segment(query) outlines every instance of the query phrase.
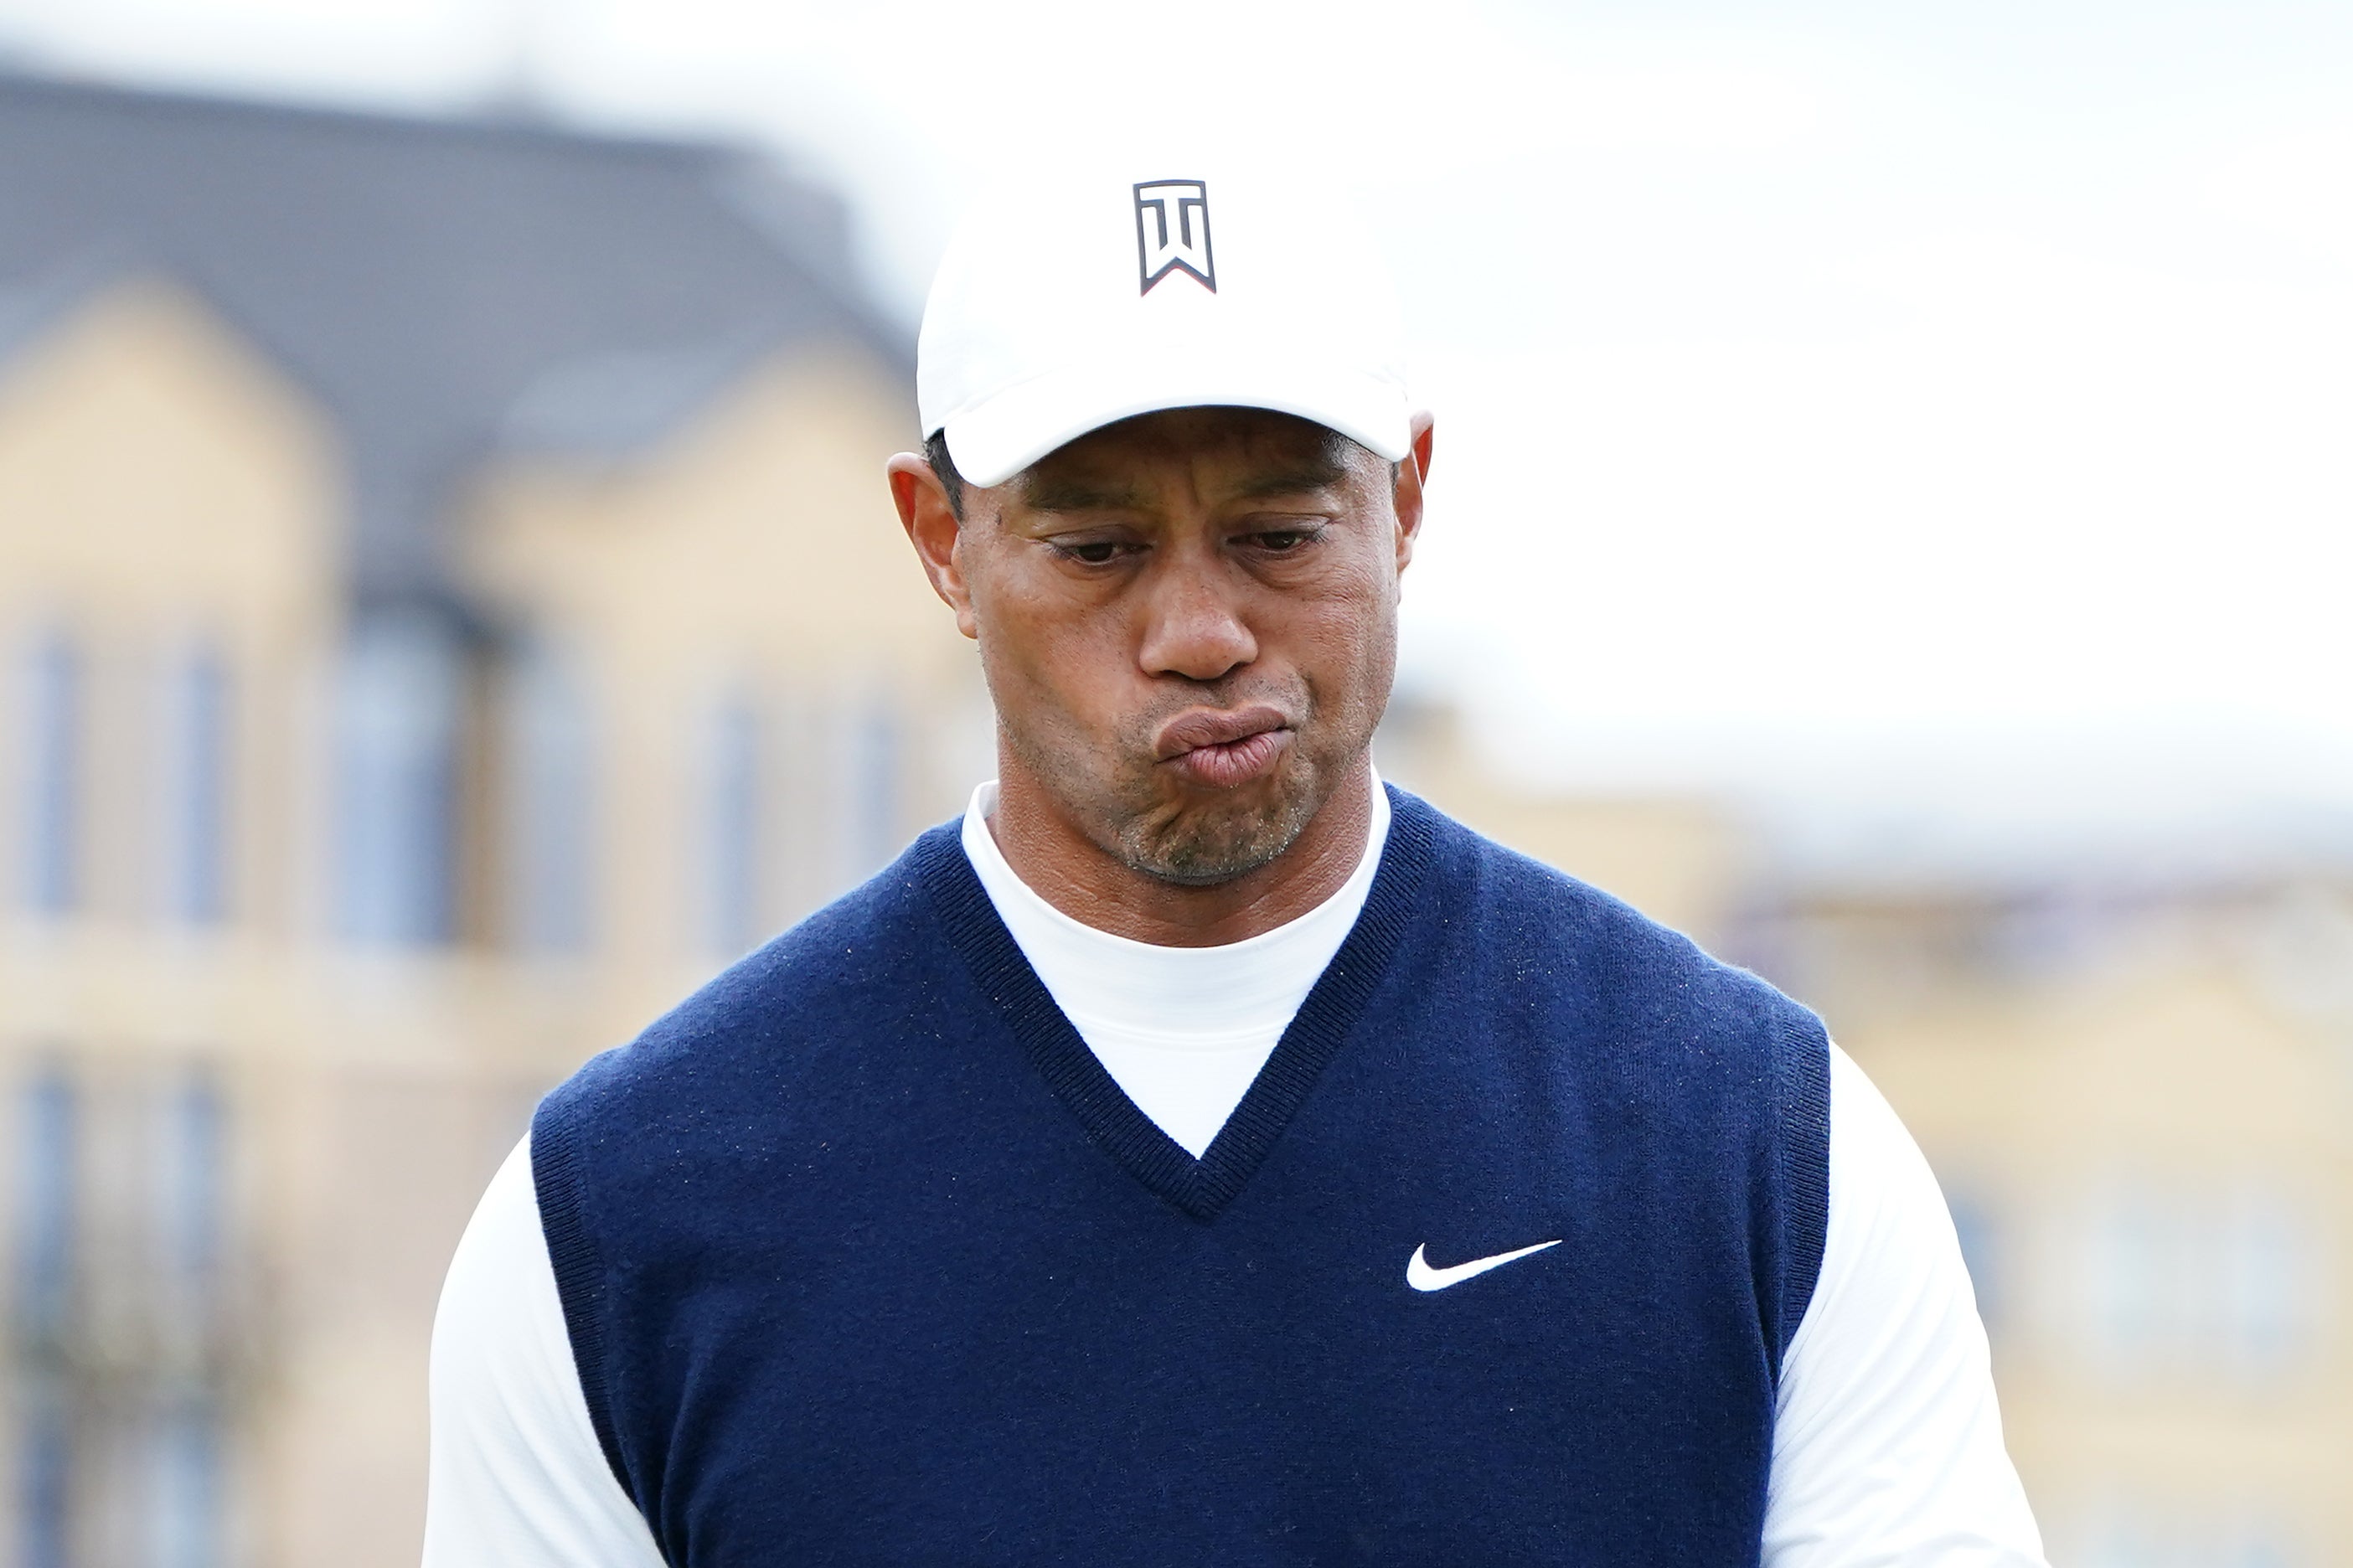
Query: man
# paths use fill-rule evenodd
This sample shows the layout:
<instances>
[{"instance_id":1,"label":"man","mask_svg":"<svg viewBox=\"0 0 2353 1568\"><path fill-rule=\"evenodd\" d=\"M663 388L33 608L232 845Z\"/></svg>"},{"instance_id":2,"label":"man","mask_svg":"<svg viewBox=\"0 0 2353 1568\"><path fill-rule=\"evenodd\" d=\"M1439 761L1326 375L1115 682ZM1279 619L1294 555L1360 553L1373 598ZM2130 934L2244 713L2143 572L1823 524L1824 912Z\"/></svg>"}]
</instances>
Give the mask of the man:
<instances>
[{"instance_id":1,"label":"man","mask_svg":"<svg viewBox=\"0 0 2353 1568\"><path fill-rule=\"evenodd\" d=\"M1061 183L985 207L953 245L925 312L917 372L926 450L890 464L891 491L924 572L977 648L997 712L999 778L873 881L735 966L627 1049L599 1058L548 1099L460 1245L437 1324L427 1562L572 1568L768 1563L2036 1563L2040 1543L2000 1440L1982 1333L1934 1180L1887 1107L1805 1010L1598 892L1493 846L1375 778L1369 747L1393 679L1399 581L1418 541L1433 439L1398 371L1397 322L1366 247L1315 201L1237 177L1158 166Z\"/></svg>"}]
</instances>

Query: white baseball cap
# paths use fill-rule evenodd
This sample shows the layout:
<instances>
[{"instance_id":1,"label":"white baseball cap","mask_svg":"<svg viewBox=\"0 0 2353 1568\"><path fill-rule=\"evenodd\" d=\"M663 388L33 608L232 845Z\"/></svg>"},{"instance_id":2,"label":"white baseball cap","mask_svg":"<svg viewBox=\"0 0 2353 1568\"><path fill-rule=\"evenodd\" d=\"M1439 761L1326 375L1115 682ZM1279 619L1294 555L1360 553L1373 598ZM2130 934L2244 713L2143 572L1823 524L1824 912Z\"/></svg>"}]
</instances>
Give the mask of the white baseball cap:
<instances>
[{"instance_id":1,"label":"white baseball cap","mask_svg":"<svg viewBox=\"0 0 2353 1568\"><path fill-rule=\"evenodd\" d=\"M924 436L942 433L960 475L978 487L999 485L1050 452L1091 430L1133 416L1181 406L1237 405L1282 411L1327 426L1394 462L1408 455L1415 410L1405 386L1398 298L1378 253L1344 200L1270 172L1182 154L1054 170L997 189L974 206L951 241L929 294L919 338L916 387Z\"/></svg>"}]
</instances>

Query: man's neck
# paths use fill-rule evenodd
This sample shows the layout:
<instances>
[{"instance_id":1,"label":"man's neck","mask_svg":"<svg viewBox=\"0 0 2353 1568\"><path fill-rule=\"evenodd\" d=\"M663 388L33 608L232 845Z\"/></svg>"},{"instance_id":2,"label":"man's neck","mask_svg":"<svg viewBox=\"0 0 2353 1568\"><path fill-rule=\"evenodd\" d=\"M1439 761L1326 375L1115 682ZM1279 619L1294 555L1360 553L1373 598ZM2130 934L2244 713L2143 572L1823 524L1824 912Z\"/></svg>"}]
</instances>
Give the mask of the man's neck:
<instances>
[{"instance_id":1,"label":"man's neck","mask_svg":"<svg viewBox=\"0 0 2353 1568\"><path fill-rule=\"evenodd\" d=\"M990 831L1008 864L1024 883L1060 911L1090 926L1130 940L1165 946L1215 946L1242 941L1279 927L1315 908L1338 890L1362 860L1371 826L1373 777L1368 759L1354 766L1289 848L1266 865L1224 882L1207 885L1176 884L1135 869L1095 845L1062 816L1041 787L1015 766L1003 768Z\"/></svg>"}]
</instances>

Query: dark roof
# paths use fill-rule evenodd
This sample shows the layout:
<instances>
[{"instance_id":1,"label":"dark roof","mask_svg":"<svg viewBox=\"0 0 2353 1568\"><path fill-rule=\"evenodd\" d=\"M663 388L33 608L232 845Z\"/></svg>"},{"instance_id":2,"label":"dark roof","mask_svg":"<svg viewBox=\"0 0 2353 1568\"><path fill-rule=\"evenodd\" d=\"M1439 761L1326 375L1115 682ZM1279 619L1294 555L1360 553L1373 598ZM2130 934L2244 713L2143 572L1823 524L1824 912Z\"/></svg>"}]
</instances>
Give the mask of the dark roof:
<instances>
[{"instance_id":1,"label":"dark roof","mask_svg":"<svg viewBox=\"0 0 2353 1568\"><path fill-rule=\"evenodd\" d=\"M651 439L759 356L800 340L853 337L906 374L905 335L879 320L853 280L840 204L743 150L715 144L621 140L501 121L440 121L266 105L0 77L0 353L25 333L24 317L122 275L163 274L198 292L320 401L340 427L353 490L355 590L371 598L441 594L441 526L454 483L491 449L519 446L611 451Z\"/></svg>"}]
</instances>

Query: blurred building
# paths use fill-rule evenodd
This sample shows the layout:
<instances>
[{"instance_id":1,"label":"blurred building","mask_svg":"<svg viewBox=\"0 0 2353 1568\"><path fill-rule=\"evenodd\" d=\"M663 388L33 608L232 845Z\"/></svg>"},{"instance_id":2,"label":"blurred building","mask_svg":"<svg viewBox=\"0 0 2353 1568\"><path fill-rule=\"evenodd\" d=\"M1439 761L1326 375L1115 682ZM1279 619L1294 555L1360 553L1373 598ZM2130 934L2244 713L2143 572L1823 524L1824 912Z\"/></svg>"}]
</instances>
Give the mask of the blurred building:
<instances>
[{"instance_id":1,"label":"blurred building","mask_svg":"<svg viewBox=\"0 0 2353 1568\"><path fill-rule=\"evenodd\" d=\"M1733 948L1819 1010L1903 1114L1942 1179L1989 1329L2010 1439L2056 1563L2065 1568L2311 1568L2353 1562L2353 1323L2342 1273L2353 1231L2353 884L2277 870L2232 878L1794 879L1737 923Z\"/></svg>"},{"instance_id":2,"label":"blurred building","mask_svg":"<svg viewBox=\"0 0 2353 1568\"><path fill-rule=\"evenodd\" d=\"M593 139L519 124L440 124L14 81L0 83L0 1213L7 1219L9 1336L0 1374L0 1560L37 1568L414 1563L421 1514L426 1327L450 1247L484 1181L546 1086L961 805L987 734L965 647L923 586L880 478L913 423L905 349L854 290L834 205L727 151Z\"/></svg>"}]
</instances>

